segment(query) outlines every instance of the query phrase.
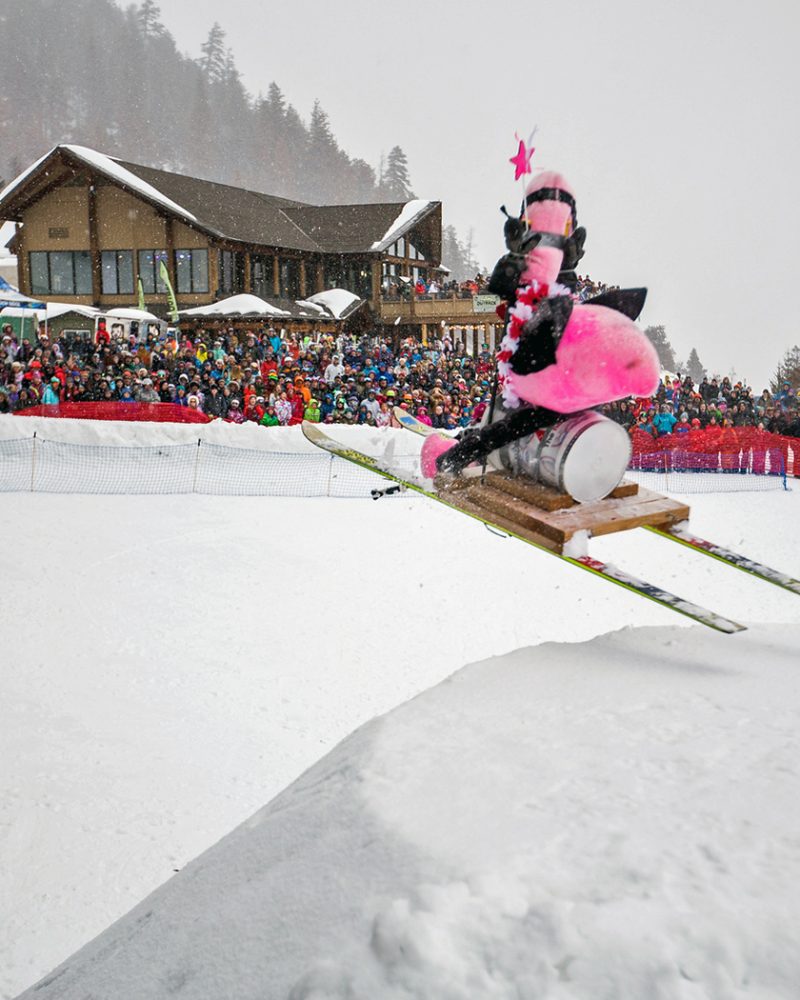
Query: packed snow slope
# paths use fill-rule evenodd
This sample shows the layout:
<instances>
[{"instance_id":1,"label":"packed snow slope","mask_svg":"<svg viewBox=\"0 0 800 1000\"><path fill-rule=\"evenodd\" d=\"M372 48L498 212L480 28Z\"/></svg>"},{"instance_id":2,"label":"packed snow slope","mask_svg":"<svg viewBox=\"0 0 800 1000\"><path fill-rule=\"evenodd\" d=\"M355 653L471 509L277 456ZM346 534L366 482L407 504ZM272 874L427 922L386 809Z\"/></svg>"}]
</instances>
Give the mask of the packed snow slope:
<instances>
[{"instance_id":1,"label":"packed snow slope","mask_svg":"<svg viewBox=\"0 0 800 1000\"><path fill-rule=\"evenodd\" d=\"M685 629L683 619L415 495L361 501L169 496L78 496L0 494L3 523L0 712L0 996L11 997L38 980L173 875L148 905L162 922L149 985L130 977L131 996L204 995L202 976L188 975L206 951L221 979L234 974L215 948L229 953L243 985L233 996L279 997L321 962L369 947L370 928L395 899L414 899L421 883L447 886L480 871L517 880L517 870L480 851L516 827L519 803L545 797L550 804L527 839L535 863L549 863L545 898L571 899L575 871L536 846L565 838L566 807L534 768L517 767L515 754L541 753L545 778L556 765L582 770L581 730L561 676L598 674L610 718L633 684L642 684L638 714L620 712L620 727L635 719L646 735L651 712L658 732L707 729L691 685L717 678L715 719L761 755L761 782L737 781L736 794L714 806L722 825L714 836L731 874L718 880L727 900L754 911L750 880L775 863L790 884L799 868L785 850L793 819L785 802L759 800L766 782L795 780L769 713L798 714L798 687L780 665L799 650L800 599L642 531L595 540L591 551L680 594L744 622L777 624L729 638ZM707 796L701 761L677 738L671 758L653 733L634 751L654 782L629 786L618 729L610 723L591 736L609 806L585 805L585 834L598 840L632 821L620 799L645 816L663 807L662 776L671 774L690 802ZM690 497L696 531L797 576L800 491ZM405 722L395 731L394 715L360 732L279 799L252 832L270 841L248 840L246 824L212 850L214 872L244 872L250 855L263 898L252 914L233 890L229 902L187 863L253 814L358 727L476 661L512 654L489 667L474 668L399 711ZM487 702L502 697L509 668L523 660L536 684L506 721L489 712L494 738L478 725L472 756L459 749L458 704L445 701L468 678L478 676ZM144 938L125 917L89 963L74 961L44 994L124 996L125 984L79 986L81 975L116 976ZM384 759L386 733L410 739L399 756L433 780L434 811L390 768L384 790L407 789L391 810L379 795L374 761ZM434 838L452 822L475 834L472 861L442 861ZM679 908L695 877L689 861L683 873L670 870L651 919L664 922L675 891ZM413 713L435 698L439 722L417 749ZM676 668L653 674L654 638L646 626L660 627ZM602 652L621 643L638 647L642 676ZM83 441L90 430L70 421L48 421L48 435ZM433 964L476 949L478 938L455 937ZM722 960L744 955L745 931L735 925ZM461 790L445 763L452 749L472 784ZM401 824L397 814L431 816L425 836ZM632 624L646 628L592 645L540 646L582 643ZM210 939L199 932L204 910L221 915ZM694 836L703 834L688 806L675 815ZM133 434L139 444L145 429L115 426L95 435ZM483 806L494 811L492 836L480 833ZM219 428L220 443L236 443L243 428ZM9 418L0 421L0 437L20 436ZM740 760L733 752L718 767L734 775ZM425 905L414 902L408 913L424 923ZM727 810L747 812L751 833ZM482 786L497 782L497 796L483 800ZM266 910L282 928L269 937ZM593 787L587 770L577 796ZM737 996L708 990L686 996ZM491 932L501 942L504 916ZM485 924L479 904L474 934ZM767 879L763 906L774 897Z\"/></svg>"},{"instance_id":2,"label":"packed snow slope","mask_svg":"<svg viewBox=\"0 0 800 1000\"><path fill-rule=\"evenodd\" d=\"M800 734L798 727L800 626L758 627L733 641L701 629L637 628L576 644L548 643L477 663L345 740L275 800L212 848L25 996L66 1000L222 997L305 1000L450 1000L546 998L561 1000L787 998L795 996L800 977L798 877L800 873Z\"/></svg>"}]
</instances>

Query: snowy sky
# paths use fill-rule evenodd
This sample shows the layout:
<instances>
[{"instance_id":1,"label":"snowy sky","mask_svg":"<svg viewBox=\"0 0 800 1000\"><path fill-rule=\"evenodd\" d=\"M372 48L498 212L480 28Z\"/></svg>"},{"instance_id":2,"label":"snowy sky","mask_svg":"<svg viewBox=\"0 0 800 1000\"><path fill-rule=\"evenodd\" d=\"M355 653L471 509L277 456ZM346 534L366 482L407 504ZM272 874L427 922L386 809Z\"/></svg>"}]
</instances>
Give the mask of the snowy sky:
<instances>
[{"instance_id":1,"label":"snowy sky","mask_svg":"<svg viewBox=\"0 0 800 1000\"><path fill-rule=\"evenodd\" d=\"M589 230L583 268L599 280L651 289L643 323L663 323L681 358L695 345L706 367L723 374L733 368L760 390L785 350L800 341L800 330L784 304L796 278L793 239L800 214L792 190L800 171L800 119L796 111L800 70L794 49L800 26L800 5L794 0L720 2L609 0L602 4L580 0L565 7L520 0L441 0L436 4L379 5L365 0L301 0L266 5L260 0L159 0L163 19L182 49L195 55L215 18L222 24L248 89L255 93L275 78L304 118L319 96L344 149L375 164L396 143L407 151L416 195L444 201L445 215L463 233L474 227L480 259L490 266L502 250L501 203L516 206L520 192L507 159L515 150L514 134L538 127L536 165L561 170L575 186L580 221Z\"/></svg>"}]
</instances>

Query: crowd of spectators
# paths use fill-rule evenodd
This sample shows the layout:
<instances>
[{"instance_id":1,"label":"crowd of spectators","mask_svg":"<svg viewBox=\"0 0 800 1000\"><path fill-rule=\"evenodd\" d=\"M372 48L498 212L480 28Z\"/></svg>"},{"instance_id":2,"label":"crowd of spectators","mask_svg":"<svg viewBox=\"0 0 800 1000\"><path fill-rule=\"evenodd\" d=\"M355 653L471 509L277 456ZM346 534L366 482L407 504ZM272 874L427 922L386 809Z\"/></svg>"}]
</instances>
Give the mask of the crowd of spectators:
<instances>
[{"instance_id":1,"label":"crowd of spectators","mask_svg":"<svg viewBox=\"0 0 800 1000\"><path fill-rule=\"evenodd\" d=\"M383 293L385 298L410 298L412 294L423 299L470 298L474 295L488 293L488 277L479 272L473 278L462 281L439 279L434 276L428 282L422 276L415 278L387 275L383 283Z\"/></svg>"},{"instance_id":2,"label":"crowd of spectators","mask_svg":"<svg viewBox=\"0 0 800 1000\"><path fill-rule=\"evenodd\" d=\"M436 428L455 429L478 422L490 402L495 362L487 344L477 356L467 354L464 345L446 336L425 345L409 337L394 348L390 339L372 336L282 334L272 328L246 332L233 327L188 338L171 331L163 335L150 332L144 342L111 340L90 344L51 339L42 327L37 342L17 342L10 327L5 327L0 342L0 413L65 402L172 403L235 423L256 422L265 427L295 425L303 421L387 426L394 406L404 407L424 422ZM800 436L797 394L788 382L773 396L767 389L758 395L744 383L714 378L694 382L689 376L666 378L654 397L608 404L603 412L629 430L658 436L714 427L731 431L746 425L788 436Z\"/></svg>"},{"instance_id":3,"label":"crowd of spectators","mask_svg":"<svg viewBox=\"0 0 800 1000\"><path fill-rule=\"evenodd\" d=\"M734 434L737 429L747 427L791 437L800 437L800 413L797 394L789 382L784 382L774 394L765 388L758 396L746 383L738 381L734 384L728 376L721 379L704 377L698 384L688 375L665 378L654 397L621 401L603 406L603 412L630 431L644 432L655 438L671 435L687 434L697 430L717 430L721 433Z\"/></svg>"}]
</instances>

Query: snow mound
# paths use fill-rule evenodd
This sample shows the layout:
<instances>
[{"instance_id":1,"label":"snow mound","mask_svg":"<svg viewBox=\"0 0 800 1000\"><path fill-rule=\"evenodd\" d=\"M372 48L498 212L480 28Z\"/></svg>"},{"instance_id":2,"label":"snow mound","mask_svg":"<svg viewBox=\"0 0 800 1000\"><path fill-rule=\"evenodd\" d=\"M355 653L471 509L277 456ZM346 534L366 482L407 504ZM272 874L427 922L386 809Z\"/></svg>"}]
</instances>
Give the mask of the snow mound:
<instances>
[{"instance_id":1,"label":"snow mound","mask_svg":"<svg viewBox=\"0 0 800 1000\"><path fill-rule=\"evenodd\" d=\"M800 741L796 723L800 692L795 678L800 626L758 626L734 639L695 628L629 629L580 644L549 643L476 664L355 733L254 817L231 833L25 995L43 1000L108 996L145 1000L178 991L185 998L224 996L302 1000L511 1000L645 997L666 1000L792 996L800 979L800 953L792 942L800 911L794 886L800 873Z\"/></svg>"},{"instance_id":2,"label":"snow mound","mask_svg":"<svg viewBox=\"0 0 800 1000\"><path fill-rule=\"evenodd\" d=\"M360 301L359 297L346 289L338 288L333 288L307 297L304 303L322 307L330 312L334 318L339 319L356 303Z\"/></svg>"}]
</instances>

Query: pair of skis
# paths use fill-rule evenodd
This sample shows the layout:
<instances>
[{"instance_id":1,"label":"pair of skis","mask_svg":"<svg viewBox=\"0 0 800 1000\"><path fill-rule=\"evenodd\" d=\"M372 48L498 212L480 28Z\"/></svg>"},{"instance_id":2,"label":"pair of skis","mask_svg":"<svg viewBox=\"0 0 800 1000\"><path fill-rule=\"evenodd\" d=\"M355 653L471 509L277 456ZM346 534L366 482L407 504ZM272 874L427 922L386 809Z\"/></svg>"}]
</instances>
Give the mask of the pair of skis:
<instances>
[{"instance_id":1,"label":"pair of skis","mask_svg":"<svg viewBox=\"0 0 800 1000\"><path fill-rule=\"evenodd\" d=\"M341 444L328 435L316 424L303 423L302 429L305 436L311 443L327 452L378 474L396 483L482 522L488 526L582 569L715 630L730 634L746 630L745 626L638 578L613 565L585 556L572 556L556 552L532 539L493 522L491 517L463 509L449 502L446 495L430 488L425 480L403 473L392 467L391 461L375 458ZM800 581L692 534L684 524L665 529L647 526L648 530L792 592L800 596ZM431 429L403 410L395 410L395 417L402 426L418 434L429 434Z\"/></svg>"}]
</instances>

